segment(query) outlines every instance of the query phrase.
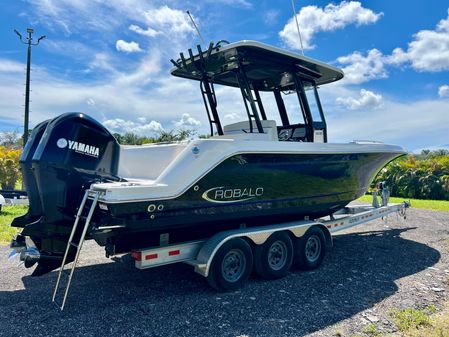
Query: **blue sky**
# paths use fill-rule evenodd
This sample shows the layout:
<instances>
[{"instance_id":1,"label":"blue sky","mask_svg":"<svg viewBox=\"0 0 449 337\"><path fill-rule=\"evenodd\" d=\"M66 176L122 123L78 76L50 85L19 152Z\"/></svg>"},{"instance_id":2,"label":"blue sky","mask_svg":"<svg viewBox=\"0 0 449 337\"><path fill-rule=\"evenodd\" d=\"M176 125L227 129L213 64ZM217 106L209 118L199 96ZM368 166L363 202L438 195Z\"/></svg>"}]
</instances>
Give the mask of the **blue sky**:
<instances>
[{"instance_id":1,"label":"blue sky","mask_svg":"<svg viewBox=\"0 0 449 337\"><path fill-rule=\"evenodd\" d=\"M33 51L32 62L31 125L68 111L83 111L99 120L113 132L133 131L142 135L150 135L162 128L169 130L182 127L194 128L200 133L207 133L208 125L197 83L170 77L170 58L177 58L179 53L200 43L185 13L187 9L192 13L206 41L251 39L299 52L299 40L294 26L291 1L209 0L199 1L86 0L7 0L0 3L0 131L22 131L26 50L12 30L17 29L24 34L27 27L35 28L35 39L44 34L48 37ZM319 88L328 122L330 142L345 142L357 139L377 140L401 145L411 151L429 148L449 147L449 5L447 1L433 0L431 5L423 5L422 1L295 1L306 55L342 68L346 76L342 81ZM218 87L219 112L225 124L245 119L238 91ZM268 112L274 105L267 101Z\"/></svg>"}]
</instances>

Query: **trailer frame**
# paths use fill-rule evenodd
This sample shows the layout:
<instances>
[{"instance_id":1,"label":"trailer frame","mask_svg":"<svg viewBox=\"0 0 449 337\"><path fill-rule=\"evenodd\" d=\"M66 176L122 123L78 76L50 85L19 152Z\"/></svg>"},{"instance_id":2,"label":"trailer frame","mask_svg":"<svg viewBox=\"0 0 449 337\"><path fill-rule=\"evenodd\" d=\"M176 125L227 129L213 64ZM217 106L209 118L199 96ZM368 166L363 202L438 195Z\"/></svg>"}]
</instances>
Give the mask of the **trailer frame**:
<instances>
[{"instance_id":1,"label":"trailer frame","mask_svg":"<svg viewBox=\"0 0 449 337\"><path fill-rule=\"evenodd\" d=\"M205 240L200 240L170 245L166 245L133 251L132 256L135 261L135 267L139 269L145 269L174 263L183 262L193 266L196 272L205 277L209 276L211 265L218 250L227 242L235 238L243 238L255 245L262 245L273 233L287 231L296 238L301 238L310 228L315 227L323 231L326 241L326 249L332 248L332 234L376 219L385 217L390 214L396 212L405 218L405 212L406 208L410 207L410 202L405 202L376 207L368 205L362 205L348 206L341 210L327 217L313 220L306 219L299 221L289 222L267 226L244 228L220 232Z\"/></svg>"}]
</instances>

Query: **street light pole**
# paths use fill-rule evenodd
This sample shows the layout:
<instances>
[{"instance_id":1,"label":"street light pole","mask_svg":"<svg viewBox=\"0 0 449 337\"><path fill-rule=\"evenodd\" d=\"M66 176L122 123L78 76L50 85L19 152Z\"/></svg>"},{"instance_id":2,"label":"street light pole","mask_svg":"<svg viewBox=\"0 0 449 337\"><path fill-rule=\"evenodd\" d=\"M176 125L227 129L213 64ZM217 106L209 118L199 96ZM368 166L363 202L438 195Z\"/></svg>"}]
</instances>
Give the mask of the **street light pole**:
<instances>
[{"instance_id":1,"label":"street light pole","mask_svg":"<svg viewBox=\"0 0 449 337\"><path fill-rule=\"evenodd\" d=\"M47 37L44 35L39 38L36 43L33 43L32 35L34 30L28 27L26 41L24 41L21 34L16 30L13 31L19 36L21 42L28 45L27 50L27 63L26 78L25 101L25 110L24 123L23 146L27 145L26 144L28 139L29 127L29 114L30 92L30 76L31 54L31 46L35 46L39 45L40 41Z\"/></svg>"}]
</instances>

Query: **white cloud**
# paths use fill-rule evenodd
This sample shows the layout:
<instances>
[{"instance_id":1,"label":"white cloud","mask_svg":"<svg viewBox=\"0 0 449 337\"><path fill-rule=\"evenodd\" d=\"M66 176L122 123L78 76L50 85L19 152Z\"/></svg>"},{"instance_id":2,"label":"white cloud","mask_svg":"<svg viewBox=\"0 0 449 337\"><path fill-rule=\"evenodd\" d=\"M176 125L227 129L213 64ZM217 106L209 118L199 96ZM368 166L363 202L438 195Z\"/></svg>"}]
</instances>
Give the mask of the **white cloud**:
<instances>
[{"instance_id":1,"label":"white cloud","mask_svg":"<svg viewBox=\"0 0 449 337\"><path fill-rule=\"evenodd\" d=\"M267 10L264 14L263 12L263 19L265 23L266 24L270 26L275 25L278 21L280 15L280 11L276 9L269 9L271 10Z\"/></svg>"},{"instance_id":2,"label":"white cloud","mask_svg":"<svg viewBox=\"0 0 449 337\"><path fill-rule=\"evenodd\" d=\"M331 142L340 141L347 141L353 139L364 139L375 140L407 146L409 150L437 145L447 143L447 125L449 125L449 102L446 100L433 100L411 101L400 102L388 100L384 100L381 108L377 109L375 113L366 113L360 119L360 112L355 110L344 110L337 114L327 120L329 126L329 138Z\"/></svg>"},{"instance_id":3,"label":"white cloud","mask_svg":"<svg viewBox=\"0 0 449 337\"><path fill-rule=\"evenodd\" d=\"M351 84L358 84L375 79L385 78L388 77L388 73L385 67L385 57L378 49L371 49L365 56L358 52L345 56L340 57L336 60L343 65L347 65L342 68L345 74L344 83Z\"/></svg>"},{"instance_id":4,"label":"white cloud","mask_svg":"<svg viewBox=\"0 0 449 337\"><path fill-rule=\"evenodd\" d=\"M179 128L188 127L196 127L201 126L201 122L193 117L191 115L187 113L183 113L181 118L179 121L175 122L175 127Z\"/></svg>"},{"instance_id":5,"label":"white cloud","mask_svg":"<svg viewBox=\"0 0 449 337\"><path fill-rule=\"evenodd\" d=\"M176 99L165 100L161 98L161 93L151 88L167 78L167 73L160 74L159 56L154 59L144 59L141 65L130 73L117 72L108 77L95 80L77 82L59 75L53 75L42 68L36 67L33 73L33 80L31 96L32 101L31 105L30 122L32 127L43 120L54 117L67 111L82 111L99 120L110 120L127 116L127 119L134 120L141 116L168 125L181 116L182 112L193 111L192 116L201 121L205 120L205 115L200 93L197 88L197 100L189 96L178 95ZM23 107L24 77L14 73L0 72L0 130L13 130L20 127L23 123ZM0 60L0 68L5 66Z\"/></svg>"},{"instance_id":6,"label":"white cloud","mask_svg":"<svg viewBox=\"0 0 449 337\"><path fill-rule=\"evenodd\" d=\"M225 119L234 120L241 119L242 117L241 118L240 114L233 112L234 113L230 113L225 115L224 116Z\"/></svg>"},{"instance_id":7,"label":"white cloud","mask_svg":"<svg viewBox=\"0 0 449 337\"><path fill-rule=\"evenodd\" d=\"M119 118L114 118L116 119L111 119L103 121L103 125L107 128L113 133L118 133L123 134L128 132L136 134L142 136L150 136L157 132L164 130L162 126L159 122L153 120L149 122L143 121L140 117L137 122L128 120L124 120Z\"/></svg>"},{"instance_id":8,"label":"white cloud","mask_svg":"<svg viewBox=\"0 0 449 337\"><path fill-rule=\"evenodd\" d=\"M380 106L372 111L352 110L343 105L335 104L337 97L360 97L360 89L339 85L337 82L320 87L320 96L326 117L329 135L329 142L346 142L359 139L372 140L405 146L407 150L411 150L443 144L447 144L447 125L449 125L449 100L433 99L416 99L407 96L403 101L384 95Z\"/></svg>"},{"instance_id":9,"label":"white cloud","mask_svg":"<svg viewBox=\"0 0 449 337\"><path fill-rule=\"evenodd\" d=\"M253 4L251 2L244 0L214 0L214 2L217 2L222 3L225 5L233 6L236 7L240 7L248 9L253 8Z\"/></svg>"},{"instance_id":10,"label":"white cloud","mask_svg":"<svg viewBox=\"0 0 449 337\"><path fill-rule=\"evenodd\" d=\"M142 51L142 50L139 45L139 44L133 41L129 42L127 42L123 40L117 40L116 45L116 49L119 51L129 53L138 52Z\"/></svg>"},{"instance_id":11,"label":"white cloud","mask_svg":"<svg viewBox=\"0 0 449 337\"><path fill-rule=\"evenodd\" d=\"M190 23L184 12L176 9L173 9L167 6L163 6L156 9L151 9L144 12L145 19L149 27L152 31L170 36L171 38L175 38L177 35L184 36L189 34L194 33L194 29ZM199 21L196 19L197 25Z\"/></svg>"},{"instance_id":12,"label":"white cloud","mask_svg":"<svg viewBox=\"0 0 449 337\"><path fill-rule=\"evenodd\" d=\"M441 85L438 90L438 94L440 98L449 98L449 85Z\"/></svg>"},{"instance_id":13,"label":"white cloud","mask_svg":"<svg viewBox=\"0 0 449 337\"><path fill-rule=\"evenodd\" d=\"M26 0L33 7L32 16L27 14L32 22L38 21L52 31L58 31L62 30L65 35L70 35L79 31L92 30L104 32L110 31L112 32L122 25L124 19L129 19L142 21L143 17L142 12L149 7L145 2L138 0L130 0L124 1L120 0L98 1L48 0Z\"/></svg>"},{"instance_id":14,"label":"white cloud","mask_svg":"<svg viewBox=\"0 0 449 337\"><path fill-rule=\"evenodd\" d=\"M118 72L112 63L113 63L110 55L106 53L102 52L99 52L94 54L91 60L87 66L88 67L86 71L88 73L92 71L97 71L102 70L107 72L110 74L117 74Z\"/></svg>"},{"instance_id":15,"label":"white cloud","mask_svg":"<svg viewBox=\"0 0 449 337\"><path fill-rule=\"evenodd\" d=\"M12 61L5 59L0 59L0 73L24 73L25 69L25 65L18 62Z\"/></svg>"},{"instance_id":16,"label":"white cloud","mask_svg":"<svg viewBox=\"0 0 449 337\"><path fill-rule=\"evenodd\" d=\"M133 24L129 26L129 30L133 31L138 34L149 37L154 37L161 33L151 28L144 29L137 25L136 25Z\"/></svg>"},{"instance_id":17,"label":"white cloud","mask_svg":"<svg viewBox=\"0 0 449 337\"><path fill-rule=\"evenodd\" d=\"M432 72L445 71L449 70L449 9L448 12L448 17L440 21L437 25L435 30L422 30L414 35L414 40L408 44L407 52L400 48L395 49L389 60L390 64L399 65L409 62L414 69L418 71L425 71Z\"/></svg>"},{"instance_id":18,"label":"white cloud","mask_svg":"<svg viewBox=\"0 0 449 337\"><path fill-rule=\"evenodd\" d=\"M440 21L434 31L427 30L423 30L414 35L415 40L409 43L407 51L396 47L390 55L385 55L377 49L370 49L365 56L357 51L349 55L337 58L337 62L343 65L343 69L345 76L343 83L350 84L358 84L377 79L388 78L387 66L393 66L398 67L409 64L417 71L426 71L430 72L445 71L449 70L449 13L447 18Z\"/></svg>"},{"instance_id":19,"label":"white cloud","mask_svg":"<svg viewBox=\"0 0 449 337\"><path fill-rule=\"evenodd\" d=\"M360 94L358 98L350 97L338 97L336 100L337 103L346 107L352 110L361 110L363 109L368 110L378 108L380 107L382 100L382 96L371 91L363 89L361 89Z\"/></svg>"},{"instance_id":20,"label":"white cloud","mask_svg":"<svg viewBox=\"0 0 449 337\"><path fill-rule=\"evenodd\" d=\"M332 4L328 4L324 9L316 6L306 6L301 9L298 15L298 21L300 28L304 49L312 49L316 46L313 43L313 39L316 34L320 32L328 32L343 28L348 25L353 24L357 26L371 24L377 22L384 13L376 13L369 9L363 7L361 3L357 1L342 1L339 5ZM299 38L297 32L296 23L294 18L290 18L279 35L283 42L293 49L300 49Z\"/></svg>"}]
</instances>

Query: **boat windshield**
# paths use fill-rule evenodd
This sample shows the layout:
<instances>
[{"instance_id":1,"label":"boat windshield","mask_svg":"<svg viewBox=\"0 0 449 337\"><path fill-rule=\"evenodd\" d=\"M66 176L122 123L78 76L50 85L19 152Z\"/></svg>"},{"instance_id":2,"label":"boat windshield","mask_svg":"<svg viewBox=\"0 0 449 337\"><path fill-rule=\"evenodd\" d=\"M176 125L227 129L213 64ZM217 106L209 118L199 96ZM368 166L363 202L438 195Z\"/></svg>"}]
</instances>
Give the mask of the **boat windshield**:
<instances>
[{"instance_id":1,"label":"boat windshield","mask_svg":"<svg viewBox=\"0 0 449 337\"><path fill-rule=\"evenodd\" d=\"M323 115L321 107L319 100L316 85L315 87L312 83L305 81L303 82L308 104L312 118L314 122L323 122Z\"/></svg>"}]
</instances>

